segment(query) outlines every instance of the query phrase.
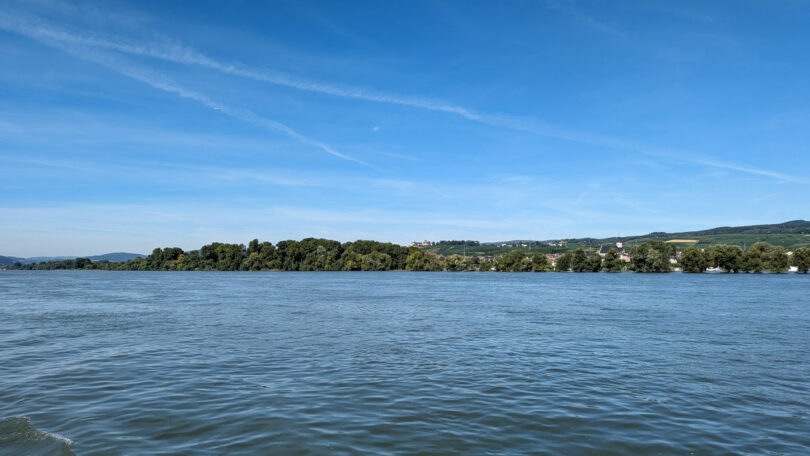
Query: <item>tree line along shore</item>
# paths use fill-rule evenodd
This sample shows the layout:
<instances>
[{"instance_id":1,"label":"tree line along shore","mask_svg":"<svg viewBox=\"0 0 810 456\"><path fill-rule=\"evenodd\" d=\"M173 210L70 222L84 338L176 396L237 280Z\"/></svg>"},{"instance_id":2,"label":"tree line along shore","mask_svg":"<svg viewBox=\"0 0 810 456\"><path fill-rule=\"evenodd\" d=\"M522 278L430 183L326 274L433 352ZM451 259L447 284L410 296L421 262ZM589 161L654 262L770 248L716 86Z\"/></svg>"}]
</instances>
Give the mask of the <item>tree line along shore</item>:
<instances>
[{"instance_id":1,"label":"tree line along shore","mask_svg":"<svg viewBox=\"0 0 810 456\"><path fill-rule=\"evenodd\" d=\"M677 253L674 245L659 241L649 241L629 248L626 255L622 255L613 247L603 256L580 247L560 255L530 254L520 249L492 257L450 255L445 257L417 247L406 247L391 243L363 240L342 243L325 239L308 238L300 241L288 240L275 244L253 240L246 246L242 244L213 243L196 250L186 252L179 248L157 248L145 258L137 258L123 262L95 261L85 258L25 264L16 263L4 269L39 270L80 269L89 270L192 271L380 271L397 270L420 271L589 272L613 272L630 271L644 273L664 273L679 270L689 273L700 273L712 269L733 273L788 272L792 265L801 273L807 273L810 268L810 248L801 247L790 253L783 247L760 242L754 244L745 250L733 245L719 245L709 249L689 247Z\"/></svg>"}]
</instances>

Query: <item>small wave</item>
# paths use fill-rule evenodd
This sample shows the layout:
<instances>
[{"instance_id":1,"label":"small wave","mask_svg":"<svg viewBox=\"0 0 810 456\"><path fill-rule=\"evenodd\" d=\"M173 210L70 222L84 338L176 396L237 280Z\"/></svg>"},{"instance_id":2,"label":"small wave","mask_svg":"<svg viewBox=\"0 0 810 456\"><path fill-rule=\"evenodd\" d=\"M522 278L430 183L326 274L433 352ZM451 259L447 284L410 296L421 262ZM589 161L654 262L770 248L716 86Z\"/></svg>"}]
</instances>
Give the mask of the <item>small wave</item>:
<instances>
[{"instance_id":1,"label":"small wave","mask_svg":"<svg viewBox=\"0 0 810 456\"><path fill-rule=\"evenodd\" d=\"M72 440L61 435L36 429L27 417L12 417L0 419L0 454L57 454L65 456L76 456L70 449L73 444Z\"/></svg>"}]
</instances>

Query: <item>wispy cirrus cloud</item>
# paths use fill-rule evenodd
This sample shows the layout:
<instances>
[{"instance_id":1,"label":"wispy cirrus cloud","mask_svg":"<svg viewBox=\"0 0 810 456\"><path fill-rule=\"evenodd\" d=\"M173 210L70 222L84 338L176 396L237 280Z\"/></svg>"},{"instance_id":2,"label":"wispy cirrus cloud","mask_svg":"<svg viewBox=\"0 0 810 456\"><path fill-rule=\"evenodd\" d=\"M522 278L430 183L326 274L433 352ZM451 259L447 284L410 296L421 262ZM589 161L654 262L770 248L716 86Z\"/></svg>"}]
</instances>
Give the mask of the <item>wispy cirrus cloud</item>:
<instances>
[{"instance_id":1,"label":"wispy cirrus cloud","mask_svg":"<svg viewBox=\"0 0 810 456\"><path fill-rule=\"evenodd\" d=\"M810 179L802 178L774 171L736 164L720 162L711 160L702 160L698 159L697 163L710 167L734 171L744 173L768 177L785 182L798 183L806 184L810 183Z\"/></svg>"},{"instance_id":2,"label":"wispy cirrus cloud","mask_svg":"<svg viewBox=\"0 0 810 456\"><path fill-rule=\"evenodd\" d=\"M620 138L569 129L531 118L479 111L452 103L416 95L404 95L367 88L312 80L270 70L253 68L240 64L222 62L190 47L169 40L141 42L120 36L82 33L65 29L36 18L16 16L0 12L0 29L14 32L70 52L82 58L95 61L127 76L167 92L190 99L242 121L285 134L337 157L379 170L372 165L347 155L324 143L305 136L277 121L261 117L249 110L223 106L203 94L185 89L168 78L145 69L113 61L110 54L100 58L98 50L109 51L157 59L173 63L198 66L230 75L286 87L345 98L397 105L456 115L474 122L604 148L628 151L659 158L770 178L778 181L807 184L809 180L784 173L743 164L726 163L696 156L688 151L663 150L655 147ZM570 4L549 0L547 4L551 7L574 15L591 26L608 33L623 35L621 32L580 12Z\"/></svg>"},{"instance_id":3,"label":"wispy cirrus cloud","mask_svg":"<svg viewBox=\"0 0 810 456\"><path fill-rule=\"evenodd\" d=\"M305 144L310 145L336 157L378 170L378 168L363 161L338 151L332 146L304 135L281 122L261 116L248 109L231 107L218 102L204 94L184 88L168 77L155 71L125 62L113 55L92 48L97 41L76 39L71 35L40 26L32 25L29 21L4 14L0 16L0 28L16 32L42 43L61 50L77 57L97 63L132 79L139 81L159 90L191 100L236 119L269 130L276 131L291 137ZM116 50L130 49L127 46Z\"/></svg>"},{"instance_id":4,"label":"wispy cirrus cloud","mask_svg":"<svg viewBox=\"0 0 810 456\"><path fill-rule=\"evenodd\" d=\"M39 19L0 13L0 28L40 41L107 50L138 56L153 58L173 63L199 66L226 74L295 89L352 99L403 106L455 115L483 124L600 146L611 143L609 139L564 129L534 119L503 114L482 112L452 103L422 96L397 94L364 87L359 87L320 81L315 81L270 70L252 68L244 65L227 63L214 59L193 48L167 40L161 41L141 42L120 36L89 34L68 30Z\"/></svg>"}]
</instances>

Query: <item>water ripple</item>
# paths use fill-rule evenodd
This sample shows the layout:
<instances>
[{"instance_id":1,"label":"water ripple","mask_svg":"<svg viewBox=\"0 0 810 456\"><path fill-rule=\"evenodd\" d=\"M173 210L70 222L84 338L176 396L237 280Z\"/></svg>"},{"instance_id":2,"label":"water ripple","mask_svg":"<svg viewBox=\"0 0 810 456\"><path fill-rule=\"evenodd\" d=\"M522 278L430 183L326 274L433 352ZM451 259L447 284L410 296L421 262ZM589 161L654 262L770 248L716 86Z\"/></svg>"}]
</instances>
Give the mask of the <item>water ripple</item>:
<instances>
[{"instance_id":1,"label":"water ripple","mask_svg":"<svg viewBox=\"0 0 810 456\"><path fill-rule=\"evenodd\" d=\"M810 446L810 303L808 278L795 275L719 276L603 274L235 273L84 272L58 271L32 274L0 273L0 362L0 454L622 454L805 454Z\"/></svg>"}]
</instances>

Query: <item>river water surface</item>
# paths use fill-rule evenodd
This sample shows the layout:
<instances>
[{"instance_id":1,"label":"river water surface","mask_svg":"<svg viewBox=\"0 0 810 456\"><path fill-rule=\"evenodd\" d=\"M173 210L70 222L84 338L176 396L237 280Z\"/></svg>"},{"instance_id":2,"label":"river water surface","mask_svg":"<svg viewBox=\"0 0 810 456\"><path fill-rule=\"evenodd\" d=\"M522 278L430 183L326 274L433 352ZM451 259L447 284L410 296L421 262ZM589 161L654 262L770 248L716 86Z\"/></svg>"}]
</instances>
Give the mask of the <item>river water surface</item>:
<instances>
[{"instance_id":1,"label":"river water surface","mask_svg":"<svg viewBox=\"0 0 810 456\"><path fill-rule=\"evenodd\" d=\"M810 454L810 275L692 275L485 273L230 273L200 272L0 271L0 454L590 454Z\"/></svg>"}]
</instances>

